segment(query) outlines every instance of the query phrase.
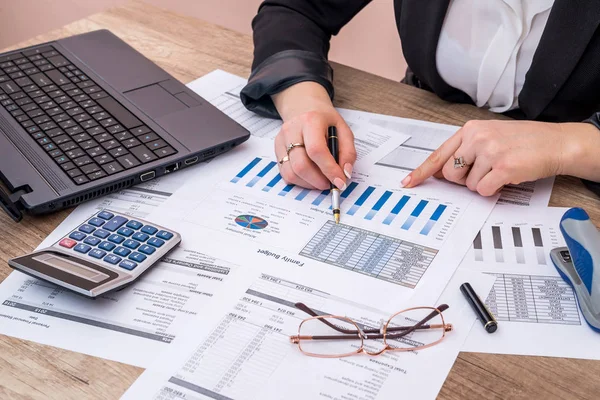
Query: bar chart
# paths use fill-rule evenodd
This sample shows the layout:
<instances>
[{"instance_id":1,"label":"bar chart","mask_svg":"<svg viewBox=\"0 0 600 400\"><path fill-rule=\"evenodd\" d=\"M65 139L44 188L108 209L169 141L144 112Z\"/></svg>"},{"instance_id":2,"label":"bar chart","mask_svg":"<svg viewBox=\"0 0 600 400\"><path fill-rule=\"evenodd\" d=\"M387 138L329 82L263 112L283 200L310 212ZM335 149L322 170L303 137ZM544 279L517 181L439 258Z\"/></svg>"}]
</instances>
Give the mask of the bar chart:
<instances>
[{"instance_id":1,"label":"bar chart","mask_svg":"<svg viewBox=\"0 0 600 400\"><path fill-rule=\"evenodd\" d=\"M442 202L438 199L426 199L398 190L391 190L378 186L352 181L347 186L340 195L342 213L348 216L389 226L424 237L432 235L441 241L461 211L458 207L453 206L451 202ZM285 198L289 198L305 204L310 207L330 209L329 190L311 190L285 183L275 167L277 162L259 157L255 157L247 162L229 182Z\"/></svg>"},{"instance_id":2,"label":"bar chart","mask_svg":"<svg viewBox=\"0 0 600 400\"><path fill-rule=\"evenodd\" d=\"M556 228L545 226L534 226L524 223L516 225L496 224L486 224L473 241L473 260L479 262L510 263L520 265L536 265L541 266L550 265L548 254L552 248L559 247L560 243L558 239Z\"/></svg>"}]
</instances>

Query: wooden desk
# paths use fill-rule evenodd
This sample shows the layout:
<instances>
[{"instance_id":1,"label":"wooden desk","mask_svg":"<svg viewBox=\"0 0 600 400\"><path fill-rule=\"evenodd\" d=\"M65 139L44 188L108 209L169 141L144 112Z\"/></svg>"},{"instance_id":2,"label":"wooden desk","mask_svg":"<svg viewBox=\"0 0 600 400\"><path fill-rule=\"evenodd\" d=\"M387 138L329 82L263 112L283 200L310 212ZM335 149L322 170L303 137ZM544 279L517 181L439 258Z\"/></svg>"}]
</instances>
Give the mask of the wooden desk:
<instances>
[{"instance_id":1,"label":"wooden desk","mask_svg":"<svg viewBox=\"0 0 600 400\"><path fill-rule=\"evenodd\" d=\"M243 76L248 76L252 59L252 38L200 21L157 9L139 2L133 2L126 6L97 14L15 46L17 48L101 28L108 28L183 82L187 82L218 68ZM114 399L119 397L143 371L139 368L0 335L0 398L32 399ZM449 399L482 398L541 398L546 399L597 398L600 391L600 361L461 353L454 366L440 394L440 398ZM470 119L490 119L498 116L471 106L444 103L432 94L341 65L335 65L337 106L430 121L460 125ZM0 282L12 271L6 263L9 258L31 251L66 217L69 211L36 218L27 217L18 225L0 212ZM596 223L600 222L600 202L584 188L578 180L570 178L558 178L551 201L552 206L585 206Z\"/></svg>"}]
</instances>

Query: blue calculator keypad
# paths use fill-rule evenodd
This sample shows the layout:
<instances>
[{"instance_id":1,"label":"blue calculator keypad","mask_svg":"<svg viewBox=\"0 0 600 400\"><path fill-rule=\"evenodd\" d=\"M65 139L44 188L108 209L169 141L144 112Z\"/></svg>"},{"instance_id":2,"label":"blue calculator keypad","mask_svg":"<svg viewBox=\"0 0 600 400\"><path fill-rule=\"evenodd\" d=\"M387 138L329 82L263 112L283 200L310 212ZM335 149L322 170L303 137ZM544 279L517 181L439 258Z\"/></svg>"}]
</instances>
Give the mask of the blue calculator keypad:
<instances>
[{"instance_id":1,"label":"blue calculator keypad","mask_svg":"<svg viewBox=\"0 0 600 400\"><path fill-rule=\"evenodd\" d=\"M97 246L101 241L100 239L92 236L89 236L85 239L84 239L83 243L93 246Z\"/></svg>"},{"instance_id":2,"label":"blue calculator keypad","mask_svg":"<svg viewBox=\"0 0 600 400\"><path fill-rule=\"evenodd\" d=\"M142 227L141 232L151 235L154 235L158 230L158 229L152 226L148 225Z\"/></svg>"},{"instance_id":3,"label":"blue calculator keypad","mask_svg":"<svg viewBox=\"0 0 600 400\"><path fill-rule=\"evenodd\" d=\"M136 220L129 220L129 218L106 211L102 211L87 220L67 236L74 241L63 240L58 243L65 249L70 249L87 257L105 262L107 266L112 266L130 271L135 269L144 262L168 241L174 237L173 233ZM73 241L77 242L76 246Z\"/></svg>"}]
</instances>

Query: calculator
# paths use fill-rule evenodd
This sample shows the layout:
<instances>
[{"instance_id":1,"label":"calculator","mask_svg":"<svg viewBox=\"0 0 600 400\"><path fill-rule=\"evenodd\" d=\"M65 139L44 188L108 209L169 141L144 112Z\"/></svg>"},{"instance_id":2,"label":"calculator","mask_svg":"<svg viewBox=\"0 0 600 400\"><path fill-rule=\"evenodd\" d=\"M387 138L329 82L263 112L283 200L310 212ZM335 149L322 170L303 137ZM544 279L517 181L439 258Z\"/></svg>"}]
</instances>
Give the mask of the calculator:
<instances>
[{"instance_id":1,"label":"calculator","mask_svg":"<svg viewBox=\"0 0 600 400\"><path fill-rule=\"evenodd\" d=\"M181 242L181 237L178 233L140 218L133 218L113 211L103 210L91 216L69 233L51 246L21 257L9 260L9 265L13 268L25 273L87 296L92 297L117 289L134 281Z\"/></svg>"}]
</instances>

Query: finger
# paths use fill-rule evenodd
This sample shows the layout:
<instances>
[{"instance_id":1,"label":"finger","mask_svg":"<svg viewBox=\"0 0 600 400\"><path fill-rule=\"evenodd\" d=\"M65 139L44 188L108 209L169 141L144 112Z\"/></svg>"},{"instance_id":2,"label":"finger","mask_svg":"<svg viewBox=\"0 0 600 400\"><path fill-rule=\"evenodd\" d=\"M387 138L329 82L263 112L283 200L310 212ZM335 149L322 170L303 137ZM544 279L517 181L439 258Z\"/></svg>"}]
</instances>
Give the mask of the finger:
<instances>
[{"instance_id":1,"label":"finger","mask_svg":"<svg viewBox=\"0 0 600 400\"><path fill-rule=\"evenodd\" d=\"M443 176L446 180L463 185L465 184L467 175L470 174L471 168L476 159L475 148L471 145L464 142L463 141L452 157L447 160L442 169ZM455 159L460 157L462 157L463 161L466 165L463 167L455 167Z\"/></svg>"},{"instance_id":2,"label":"finger","mask_svg":"<svg viewBox=\"0 0 600 400\"><path fill-rule=\"evenodd\" d=\"M304 148L297 147L291 150L289 154L289 164L296 175L301 179L312 187L322 190L328 189L330 187L330 183L317 166L317 165L310 160Z\"/></svg>"},{"instance_id":3,"label":"finger","mask_svg":"<svg viewBox=\"0 0 600 400\"><path fill-rule=\"evenodd\" d=\"M328 180L341 190L346 189L346 177L341 168L335 161L328 148L327 143L326 136L328 125L323 118L313 118L306 121L303 129L306 151L309 157L318 167Z\"/></svg>"},{"instance_id":4,"label":"finger","mask_svg":"<svg viewBox=\"0 0 600 400\"><path fill-rule=\"evenodd\" d=\"M275 139L274 143L276 158L278 162L278 166L280 174L286 183L300 186L311 189L315 189L311 185L306 182L296 175L291 166L290 161L284 162L282 165L279 161L286 156L286 148L285 148L283 135L278 134Z\"/></svg>"},{"instance_id":5,"label":"finger","mask_svg":"<svg viewBox=\"0 0 600 400\"><path fill-rule=\"evenodd\" d=\"M484 157L478 157L475 161L474 165L470 169L466 178L466 186L472 191L477 191L478 184L492 169L491 163Z\"/></svg>"},{"instance_id":6,"label":"finger","mask_svg":"<svg viewBox=\"0 0 600 400\"><path fill-rule=\"evenodd\" d=\"M409 174L402 182L402 186L411 187L418 185L438 171L443 168L444 164L452 157L461 144L462 140L462 130L460 130L446 141L437 149L416 169Z\"/></svg>"},{"instance_id":7,"label":"finger","mask_svg":"<svg viewBox=\"0 0 600 400\"><path fill-rule=\"evenodd\" d=\"M352 131L340 115L340 120L336 125L338 137L339 151L339 164L348 180L351 179L355 161L356 161L357 155L355 147L354 136Z\"/></svg>"},{"instance_id":8,"label":"finger","mask_svg":"<svg viewBox=\"0 0 600 400\"><path fill-rule=\"evenodd\" d=\"M509 183L507 177L505 173L498 170L492 169L489 173L484 176L479 182L476 189L478 193L484 196L491 196L497 193L504 185Z\"/></svg>"}]
</instances>

